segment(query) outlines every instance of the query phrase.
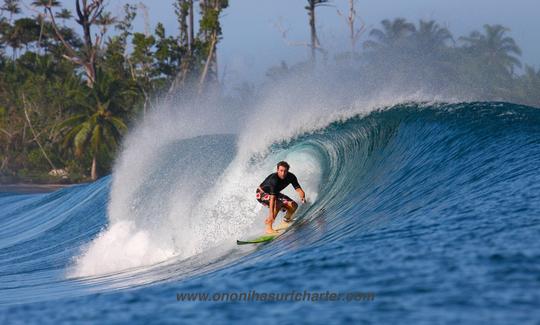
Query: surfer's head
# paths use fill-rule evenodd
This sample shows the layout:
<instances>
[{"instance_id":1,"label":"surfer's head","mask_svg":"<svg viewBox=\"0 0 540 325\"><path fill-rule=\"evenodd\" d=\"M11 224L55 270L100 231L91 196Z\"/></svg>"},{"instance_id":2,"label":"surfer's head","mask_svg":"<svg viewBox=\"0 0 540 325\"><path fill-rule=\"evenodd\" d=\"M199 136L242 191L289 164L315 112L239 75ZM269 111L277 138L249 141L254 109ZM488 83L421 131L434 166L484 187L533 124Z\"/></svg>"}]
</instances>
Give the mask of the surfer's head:
<instances>
[{"instance_id":1,"label":"surfer's head","mask_svg":"<svg viewBox=\"0 0 540 325\"><path fill-rule=\"evenodd\" d=\"M284 179L286 178L289 168L290 167L288 163L284 161L280 161L277 165L277 173L279 178Z\"/></svg>"}]
</instances>

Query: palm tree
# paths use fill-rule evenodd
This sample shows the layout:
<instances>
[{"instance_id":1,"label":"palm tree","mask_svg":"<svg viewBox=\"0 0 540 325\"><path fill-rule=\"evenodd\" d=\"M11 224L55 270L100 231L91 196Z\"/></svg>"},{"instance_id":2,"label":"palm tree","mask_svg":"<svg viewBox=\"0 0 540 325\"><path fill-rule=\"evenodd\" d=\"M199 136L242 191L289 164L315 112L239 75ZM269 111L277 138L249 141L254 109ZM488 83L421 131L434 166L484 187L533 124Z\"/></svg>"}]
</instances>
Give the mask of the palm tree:
<instances>
[{"instance_id":1,"label":"palm tree","mask_svg":"<svg viewBox=\"0 0 540 325\"><path fill-rule=\"evenodd\" d=\"M68 146L72 144L75 151L75 157L81 158L85 152L89 153L92 158L91 173L91 179L96 180L98 176L97 172L98 158L101 152L112 152L117 148L122 136L128 128L121 116L126 112L128 108L124 106L127 102L126 97L132 94L132 90L124 86L121 80L116 79L112 76L99 71L93 88L90 89L90 95L86 99L87 103L81 103L86 107L87 111L69 118L58 125L57 129L66 131L63 142L64 146Z\"/></svg>"},{"instance_id":2,"label":"palm tree","mask_svg":"<svg viewBox=\"0 0 540 325\"><path fill-rule=\"evenodd\" d=\"M75 49L80 49L83 45L82 41L77 33L71 28L64 25L63 27L59 27L59 31L61 32L66 43L71 46ZM50 41L46 42L44 46L48 52L56 53L60 57L65 53L62 42L55 37L51 37ZM54 30L51 24L46 24L45 27L46 32L51 35L54 35Z\"/></svg>"},{"instance_id":3,"label":"palm tree","mask_svg":"<svg viewBox=\"0 0 540 325\"><path fill-rule=\"evenodd\" d=\"M65 21L72 18L73 16L70 10L64 8L59 12L55 14L55 17L63 20L63 24L65 25Z\"/></svg>"},{"instance_id":4,"label":"palm tree","mask_svg":"<svg viewBox=\"0 0 540 325\"><path fill-rule=\"evenodd\" d=\"M528 83L532 85L535 85L537 90L540 89L540 69L537 70L533 67L527 65L525 68L525 74L523 75L523 79Z\"/></svg>"},{"instance_id":5,"label":"palm tree","mask_svg":"<svg viewBox=\"0 0 540 325\"><path fill-rule=\"evenodd\" d=\"M43 14L39 14L37 18L41 26L41 29L38 43L38 47L41 47L41 42L44 28L45 18L46 14L47 16L47 9L49 8L58 7L60 6L60 2L55 0L34 0L33 2L32 0L32 5L36 7L42 7L43 9Z\"/></svg>"},{"instance_id":6,"label":"palm tree","mask_svg":"<svg viewBox=\"0 0 540 325\"><path fill-rule=\"evenodd\" d=\"M18 15L21 11L19 4L20 0L4 0L4 4L1 8L0 6L0 11L5 11L9 12L10 16L9 19L9 23L11 23L13 15Z\"/></svg>"},{"instance_id":7,"label":"palm tree","mask_svg":"<svg viewBox=\"0 0 540 325\"><path fill-rule=\"evenodd\" d=\"M419 22L418 29L414 33L414 37L419 49L427 52L435 50L439 50L447 46L448 42L453 40L453 36L447 28L442 27L433 20L427 21L420 20Z\"/></svg>"},{"instance_id":8,"label":"palm tree","mask_svg":"<svg viewBox=\"0 0 540 325\"><path fill-rule=\"evenodd\" d=\"M382 29L374 29L370 31L369 36L375 38L375 40L369 40L363 43L365 48L369 48L378 49L388 47L392 47L396 45L411 35L416 31L414 24L408 22L403 18L397 18L392 21L386 19L381 22Z\"/></svg>"},{"instance_id":9,"label":"palm tree","mask_svg":"<svg viewBox=\"0 0 540 325\"><path fill-rule=\"evenodd\" d=\"M113 15L109 12L103 12L96 20L96 25L100 26L103 28L105 28L113 24L116 24L117 22L117 18L112 16Z\"/></svg>"},{"instance_id":10,"label":"palm tree","mask_svg":"<svg viewBox=\"0 0 540 325\"><path fill-rule=\"evenodd\" d=\"M42 7L45 9L49 7L56 7L60 6L60 2L55 0L34 0L33 2L32 0L32 5L36 7Z\"/></svg>"},{"instance_id":11,"label":"palm tree","mask_svg":"<svg viewBox=\"0 0 540 325\"><path fill-rule=\"evenodd\" d=\"M28 50L28 46L32 43L37 41L39 36L40 27L34 19L28 18L20 18L15 21L12 31L13 34L12 37L16 38L18 43L23 46Z\"/></svg>"},{"instance_id":12,"label":"palm tree","mask_svg":"<svg viewBox=\"0 0 540 325\"><path fill-rule=\"evenodd\" d=\"M540 69L536 70L535 68L530 66L526 66L524 75L520 77L521 83L520 90L521 96L527 104L535 106L540 108Z\"/></svg>"},{"instance_id":13,"label":"palm tree","mask_svg":"<svg viewBox=\"0 0 540 325\"><path fill-rule=\"evenodd\" d=\"M461 37L460 39L466 44L466 48L473 52L481 57L483 61L490 65L503 67L506 71L512 74L515 66L521 67L521 63L517 57L521 55L521 50L518 46L513 38L505 35L510 29L500 25L489 25L485 24L484 29L485 35L477 31L472 32L468 37Z\"/></svg>"},{"instance_id":14,"label":"palm tree","mask_svg":"<svg viewBox=\"0 0 540 325\"><path fill-rule=\"evenodd\" d=\"M6 35L9 30L11 26L8 22L6 18L2 17L0 17L0 63L3 58L5 45L6 41Z\"/></svg>"},{"instance_id":15,"label":"palm tree","mask_svg":"<svg viewBox=\"0 0 540 325\"><path fill-rule=\"evenodd\" d=\"M17 51L21 46L21 39L16 27L9 24L3 24L2 37L2 41L8 45L12 50L12 60L14 61L16 57Z\"/></svg>"}]
</instances>

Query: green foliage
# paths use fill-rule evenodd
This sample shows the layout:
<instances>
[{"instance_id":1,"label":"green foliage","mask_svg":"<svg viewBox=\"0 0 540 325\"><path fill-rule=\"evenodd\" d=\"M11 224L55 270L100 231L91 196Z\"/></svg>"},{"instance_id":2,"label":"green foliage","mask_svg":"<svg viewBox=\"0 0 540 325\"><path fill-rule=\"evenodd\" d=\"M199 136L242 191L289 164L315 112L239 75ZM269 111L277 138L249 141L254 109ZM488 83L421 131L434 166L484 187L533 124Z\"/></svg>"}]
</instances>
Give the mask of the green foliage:
<instances>
[{"instance_id":1,"label":"green foliage","mask_svg":"<svg viewBox=\"0 0 540 325\"><path fill-rule=\"evenodd\" d=\"M146 65L150 65L153 63L152 48L155 43L155 39L152 35L148 36L144 34L140 33L134 33L132 42L134 47L131 57L133 64L144 66Z\"/></svg>"},{"instance_id":2,"label":"green foliage","mask_svg":"<svg viewBox=\"0 0 540 325\"><path fill-rule=\"evenodd\" d=\"M73 16L70 10L63 8L60 12L56 13L55 17L59 19L67 20L68 19L72 18Z\"/></svg>"},{"instance_id":3,"label":"green foliage","mask_svg":"<svg viewBox=\"0 0 540 325\"><path fill-rule=\"evenodd\" d=\"M514 39L505 34L510 30L500 25L484 25L484 34L477 31L473 32L467 37L462 37L461 39L465 44L465 48L481 60L486 60L486 63L507 71L512 73L515 67L521 67L521 63L517 57L521 55L521 50L517 45Z\"/></svg>"},{"instance_id":4,"label":"green foliage","mask_svg":"<svg viewBox=\"0 0 540 325\"><path fill-rule=\"evenodd\" d=\"M76 157L81 157L86 151L93 157L100 155L103 152L114 152L117 148L122 136L128 130L123 118L127 115L129 108L125 105L129 103L128 97L133 95L133 91L128 84L103 71L99 71L94 86L81 104L86 108L86 112L70 117L57 125L57 129L61 131L65 131L63 143L66 147L71 146L74 150Z\"/></svg>"},{"instance_id":5,"label":"green foliage","mask_svg":"<svg viewBox=\"0 0 540 325\"><path fill-rule=\"evenodd\" d=\"M133 22L136 17L137 13L136 11L138 6L130 4L125 4L123 8L124 10L124 18L118 21L116 25L114 27L122 33L119 36L126 38L131 35L131 33L133 26Z\"/></svg>"},{"instance_id":6,"label":"green foliage","mask_svg":"<svg viewBox=\"0 0 540 325\"><path fill-rule=\"evenodd\" d=\"M209 72L215 75L205 79L217 83L216 46L222 36L220 16L229 3L225 0L199 1L198 26L190 26L198 32L191 41L188 36L191 0L175 0L174 5L179 25L179 35L167 34L163 24L158 23L152 33L133 32L133 22L137 14L137 5L124 5L124 16L118 20L105 12L97 18L94 29L114 24L117 34L107 38L95 53L96 82L90 88L85 81L85 72L77 60L67 60L71 55L57 36L51 22L41 17L20 17L20 0L5 0L1 9L10 15L0 18L0 156L2 179L13 179L19 176L51 179L47 174L50 168L30 131L26 111L39 140L54 165L60 168L68 167L71 181L81 181L89 178L92 159L96 158L98 171L102 174L109 173L122 138L135 118L150 109L160 96L173 88L183 95L187 95L190 82L198 83L206 64L210 62ZM417 25L399 17L393 20L384 20L379 27L370 32L363 51L353 57L342 54L336 56L348 64L347 73L358 79L363 78L362 69L373 68L382 71L389 78L402 75L415 76L418 80L408 80L412 88L419 79L444 75L437 87L459 87L494 98L508 98L514 101L540 107L540 70L527 66L519 76L521 50L509 34L509 29L499 25L485 25L482 31L476 31L465 37L458 38L458 43L448 30L434 21L419 21ZM88 44L84 46L78 31L68 27L66 21L73 19L71 12L57 8L54 16L64 21L57 27L65 40L82 59L88 54ZM306 73L313 66L307 62L290 65L284 63L270 69L267 75L272 83L293 74ZM236 89L245 104L257 93L252 85L245 83ZM50 0L36 0L31 4L44 12ZM310 5L322 6L328 1L308 1ZM52 8L60 5L60 1L52 1Z\"/></svg>"},{"instance_id":7,"label":"green foliage","mask_svg":"<svg viewBox=\"0 0 540 325\"><path fill-rule=\"evenodd\" d=\"M20 0L4 0L4 3L0 8L1 11L6 11L10 13L10 17L11 17L20 13L21 13L20 4Z\"/></svg>"},{"instance_id":8,"label":"green foliage","mask_svg":"<svg viewBox=\"0 0 540 325\"><path fill-rule=\"evenodd\" d=\"M35 148L31 150L30 150L27 155L28 163L28 167L35 170L46 170L50 167L47 162L39 148Z\"/></svg>"},{"instance_id":9,"label":"green foliage","mask_svg":"<svg viewBox=\"0 0 540 325\"><path fill-rule=\"evenodd\" d=\"M103 56L99 61L99 65L105 73L117 76L117 78L127 81L131 80L132 76L131 75L129 66L125 56L125 45L120 37L116 36L109 39L106 43L106 49Z\"/></svg>"},{"instance_id":10,"label":"green foliage","mask_svg":"<svg viewBox=\"0 0 540 325\"><path fill-rule=\"evenodd\" d=\"M155 31L157 38L155 45L156 50L154 54L156 67L159 73L163 74L167 78L172 79L178 72L182 59L187 53L186 48L179 47L177 40L171 36L167 37L163 25L158 23Z\"/></svg>"},{"instance_id":11,"label":"green foliage","mask_svg":"<svg viewBox=\"0 0 540 325\"><path fill-rule=\"evenodd\" d=\"M444 76L431 86L459 93L469 93L479 97L497 100L505 99L530 104L531 95L519 90L526 88L523 84L523 79L516 75L516 70L522 66L519 58L521 51L514 39L508 36L509 29L499 25L484 25L483 31L473 31L468 37L460 37L457 44L449 31L434 21L419 21L418 26L401 18L393 20L382 20L381 27L369 31L370 39L364 42L365 56L370 66L375 67L390 79L397 79L403 76L408 76L408 86L413 87L419 85L423 79L434 80L436 76ZM540 105L537 101L536 106Z\"/></svg>"},{"instance_id":12,"label":"green foliage","mask_svg":"<svg viewBox=\"0 0 540 325\"><path fill-rule=\"evenodd\" d=\"M176 0L173 4L175 11L174 11L178 21L180 34L179 37L179 43L183 46L188 47L188 24L187 19L189 14L190 4L187 0ZM157 32L160 24L158 24L158 28L156 28L156 32Z\"/></svg>"},{"instance_id":13,"label":"green foliage","mask_svg":"<svg viewBox=\"0 0 540 325\"><path fill-rule=\"evenodd\" d=\"M45 8L52 7L56 7L60 6L60 2L55 0L36 0L31 2L31 4L36 7L41 7Z\"/></svg>"},{"instance_id":14,"label":"green foliage","mask_svg":"<svg viewBox=\"0 0 540 325\"><path fill-rule=\"evenodd\" d=\"M209 8L205 10L203 15L200 21L200 29L203 33L215 30L217 30L219 35L220 33L221 35L221 28L219 24L218 17L219 19L219 10L214 8Z\"/></svg>"},{"instance_id":15,"label":"green foliage","mask_svg":"<svg viewBox=\"0 0 540 325\"><path fill-rule=\"evenodd\" d=\"M16 20L12 29L10 37L16 38L19 43L24 46L28 46L31 43L38 41L40 33L40 26L36 20L29 18L23 18Z\"/></svg>"}]
</instances>

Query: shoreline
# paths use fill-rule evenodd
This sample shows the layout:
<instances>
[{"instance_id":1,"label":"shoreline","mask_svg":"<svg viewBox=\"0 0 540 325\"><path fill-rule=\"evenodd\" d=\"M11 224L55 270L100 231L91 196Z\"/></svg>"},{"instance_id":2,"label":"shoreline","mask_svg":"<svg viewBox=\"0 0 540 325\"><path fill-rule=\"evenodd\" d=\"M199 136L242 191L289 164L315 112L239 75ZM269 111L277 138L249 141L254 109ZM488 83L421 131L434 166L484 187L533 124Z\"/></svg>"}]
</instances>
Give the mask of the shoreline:
<instances>
[{"instance_id":1,"label":"shoreline","mask_svg":"<svg viewBox=\"0 0 540 325\"><path fill-rule=\"evenodd\" d=\"M23 183L14 183L12 184L0 184L0 193L30 194L44 193L48 193L53 192L57 190L79 184L78 183L62 184L57 183L45 184Z\"/></svg>"}]
</instances>

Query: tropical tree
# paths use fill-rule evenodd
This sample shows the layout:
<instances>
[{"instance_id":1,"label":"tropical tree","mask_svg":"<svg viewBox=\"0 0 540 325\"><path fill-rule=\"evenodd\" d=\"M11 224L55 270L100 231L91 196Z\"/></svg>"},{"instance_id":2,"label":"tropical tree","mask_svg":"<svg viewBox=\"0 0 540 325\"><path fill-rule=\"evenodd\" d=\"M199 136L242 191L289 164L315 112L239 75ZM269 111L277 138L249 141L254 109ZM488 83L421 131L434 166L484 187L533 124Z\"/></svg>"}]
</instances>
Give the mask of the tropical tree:
<instances>
[{"instance_id":1,"label":"tropical tree","mask_svg":"<svg viewBox=\"0 0 540 325\"><path fill-rule=\"evenodd\" d=\"M38 8L42 8L43 12L43 13L38 14L37 19L41 27L38 43L38 47L41 47L41 43L42 37L44 32L45 18L47 14L47 10L50 8L58 7L60 6L60 2L55 0L35 0L31 3L34 7Z\"/></svg>"},{"instance_id":2,"label":"tropical tree","mask_svg":"<svg viewBox=\"0 0 540 325\"><path fill-rule=\"evenodd\" d=\"M127 44L129 37L132 35L133 23L134 18L135 20L137 7L135 5L127 4L124 7L124 17L116 22L115 29L119 31L119 35L116 35L109 37L105 44L105 50L100 65L106 71L124 79L135 79L130 61L127 52Z\"/></svg>"},{"instance_id":3,"label":"tropical tree","mask_svg":"<svg viewBox=\"0 0 540 325\"><path fill-rule=\"evenodd\" d=\"M62 19L64 26L67 19L68 20L72 18L73 16L71 11L67 9L64 8L59 12L55 14L55 17L59 19Z\"/></svg>"},{"instance_id":4,"label":"tropical tree","mask_svg":"<svg viewBox=\"0 0 540 325\"><path fill-rule=\"evenodd\" d=\"M134 46L130 61L133 65L133 72L140 89L143 94L145 99L143 112L146 113L150 103L150 93L154 91L154 84L152 81L156 75L156 71L154 61L154 57L152 49L155 44L155 38L151 35L147 36L141 33L134 33L132 42Z\"/></svg>"},{"instance_id":5,"label":"tropical tree","mask_svg":"<svg viewBox=\"0 0 540 325\"><path fill-rule=\"evenodd\" d=\"M530 66L526 66L524 75L520 77L518 90L521 98L525 103L533 106L540 107L540 69L536 69Z\"/></svg>"},{"instance_id":6,"label":"tropical tree","mask_svg":"<svg viewBox=\"0 0 540 325\"><path fill-rule=\"evenodd\" d=\"M65 131L63 144L67 147L71 145L77 158L81 158L84 154L88 154L91 158L91 179L95 180L98 176L97 170L99 162L99 157L110 155L116 150L123 134L127 131L127 127L124 118L132 102L125 99L133 95L132 90L124 84L122 80L116 79L111 75L98 71L96 80L86 99L86 103L81 104L86 108L86 112L72 116L61 123L57 127L58 130Z\"/></svg>"},{"instance_id":7,"label":"tropical tree","mask_svg":"<svg viewBox=\"0 0 540 325\"><path fill-rule=\"evenodd\" d=\"M440 26L437 22L433 20L429 21L420 20L418 25L418 29L415 30L413 34L414 39L419 49L426 52L433 51L437 51L443 49L448 46L448 42L453 41L453 37L448 29Z\"/></svg>"},{"instance_id":8,"label":"tropical tree","mask_svg":"<svg viewBox=\"0 0 540 325\"><path fill-rule=\"evenodd\" d=\"M74 49L78 51L83 47L83 43L80 37L71 27L65 26L58 26L58 29L62 36L65 42ZM49 37L44 39L42 45L46 50L46 52L54 53L56 57L61 58L66 52L62 41L55 37ZM44 26L46 35L55 35L54 29L51 23L47 22Z\"/></svg>"},{"instance_id":9,"label":"tropical tree","mask_svg":"<svg viewBox=\"0 0 540 325\"><path fill-rule=\"evenodd\" d=\"M31 4L36 7L42 7L44 11L45 11L47 7L56 7L60 6L60 2L55 0L33 0Z\"/></svg>"},{"instance_id":10,"label":"tropical tree","mask_svg":"<svg viewBox=\"0 0 540 325\"><path fill-rule=\"evenodd\" d=\"M40 34L40 28L38 24L34 19L28 18L22 18L16 20L13 27L11 31L12 35L11 37L15 38L17 43L25 47L28 51L28 46L32 43L38 41Z\"/></svg>"},{"instance_id":11,"label":"tropical tree","mask_svg":"<svg viewBox=\"0 0 540 325\"><path fill-rule=\"evenodd\" d=\"M510 30L502 25L490 25L486 24L484 27L484 34L477 31L472 32L468 37L462 37L459 39L465 43L465 47L475 54L479 56L486 65L490 65L502 67L512 74L514 70L514 67L521 67L521 61L516 57L521 55L521 50L513 38L505 35Z\"/></svg>"},{"instance_id":12,"label":"tropical tree","mask_svg":"<svg viewBox=\"0 0 540 325\"><path fill-rule=\"evenodd\" d=\"M484 34L477 31L472 32L469 36L459 38L464 45L460 49L460 60L462 63L455 68L462 70L464 84L468 84L469 88L474 89L474 93L481 94L486 98L494 100L510 99L513 95L514 89L514 71L515 67L520 67L521 63L517 57L521 54L521 50L513 39L505 34L510 30L500 25L484 25Z\"/></svg>"},{"instance_id":13,"label":"tropical tree","mask_svg":"<svg viewBox=\"0 0 540 325\"><path fill-rule=\"evenodd\" d=\"M328 0L307 0L308 4L305 8L308 12L309 21L310 29L310 36L311 40L310 44L312 61L315 61L316 57L316 50L320 48L320 42L317 35L316 28L316 7L323 6L327 4Z\"/></svg>"},{"instance_id":14,"label":"tropical tree","mask_svg":"<svg viewBox=\"0 0 540 325\"><path fill-rule=\"evenodd\" d=\"M9 17L9 22L11 23L13 16L19 14L21 11L19 3L20 3L20 0L4 0L4 5L0 6L0 11L5 11L9 12L10 16Z\"/></svg>"},{"instance_id":15,"label":"tropical tree","mask_svg":"<svg viewBox=\"0 0 540 325\"><path fill-rule=\"evenodd\" d=\"M102 16L104 9L104 0L93 0L89 2L85 0L75 0L77 17L76 22L80 25L83 31L83 40L82 51L78 51L64 39L62 32L58 26L55 19L55 15L52 10L52 6L46 6L45 8L51 21L51 25L57 37L63 44L67 53L63 56L72 62L79 65L83 68L86 75L87 85L92 88L96 78L96 63L102 42L106 29L102 28L99 35L92 36L92 26L96 25Z\"/></svg>"},{"instance_id":16,"label":"tropical tree","mask_svg":"<svg viewBox=\"0 0 540 325\"><path fill-rule=\"evenodd\" d=\"M116 17L113 17L111 12L107 12L109 11L105 12L101 12L103 13L99 16L97 18L95 22L96 25L106 29L109 26L117 23L117 21Z\"/></svg>"},{"instance_id":17,"label":"tropical tree","mask_svg":"<svg viewBox=\"0 0 540 325\"><path fill-rule=\"evenodd\" d=\"M21 40L19 36L20 36L16 28L8 23L2 23L2 42L4 43L11 48L12 56L12 60L14 61L17 55L17 50L22 47L21 46Z\"/></svg>"},{"instance_id":18,"label":"tropical tree","mask_svg":"<svg viewBox=\"0 0 540 325\"><path fill-rule=\"evenodd\" d=\"M408 22L403 18L397 18L392 21L386 19L381 22L382 29L378 29L376 28L370 31L369 36L375 39L364 42L364 48L379 49L399 45L417 30L413 23Z\"/></svg>"},{"instance_id":19,"label":"tropical tree","mask_svg":"<svg viewBox=\"0 0 540 325\"><path fill-rule=\"evenodd\" d=\"M6 46L6 34L8 30L9 30L11 26L8 22L4 17L0 17L0 60L3 59L5 44Z\"/></svg>"},{"instance_id":20,"label":"tropical tree","mask_svg":"<svg viewBox=\"0 0 540 325\"><path fill-rule=\"evenodd\" d=\"M156 27L155 33L157 37L155 45L156 49L154 54L156 61L156 66L159 74L164 76L167 81L171 81L178 72L182 60L182 56L186 51L182 51L176 39L172 36L166 36L165 29L161 23L158 23Z\"/></svg>"},{"instance_id":21,"label":"tropical tree","mask_svg":"<svg viewBox=\"0 0 540 325\"><path fill-rule=\"evenodd\" d=\"M338 9L337 11L338 15L344 17L348 26L350 44L351 50L349 54L345 54L345 58L347 56L351 59L357 58L356 51L357 43L360 37L362 36L366 29L366 26L363 20L358 15L356 10L357 0L349 0L349 9L347 17ZM360 24L358 28L356 26L356 20L358 19L360 20ZM340 56L343 57L343 55Z\"/></svg>"},{"instance_id":22,"label":"tropical tree","mask_svg":"<svg viewBox=\"0 0 540 325\"><path fill-rule=\"evenodd\" d=\"M198 84L198 92L200 95L205 87L205 84L210 82L217 83L218 79L217 53L216 52L218 43L221 38L222 30L219 17L223 9L227 8L229 4L229 0L212 0L208 1L200 1L201 17L199 23L199 45L201 48L201 57L203 65Z\"/></svg>"}]
</instances>

